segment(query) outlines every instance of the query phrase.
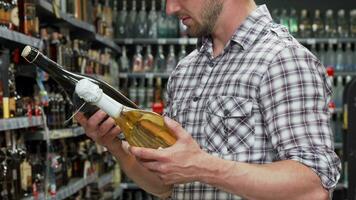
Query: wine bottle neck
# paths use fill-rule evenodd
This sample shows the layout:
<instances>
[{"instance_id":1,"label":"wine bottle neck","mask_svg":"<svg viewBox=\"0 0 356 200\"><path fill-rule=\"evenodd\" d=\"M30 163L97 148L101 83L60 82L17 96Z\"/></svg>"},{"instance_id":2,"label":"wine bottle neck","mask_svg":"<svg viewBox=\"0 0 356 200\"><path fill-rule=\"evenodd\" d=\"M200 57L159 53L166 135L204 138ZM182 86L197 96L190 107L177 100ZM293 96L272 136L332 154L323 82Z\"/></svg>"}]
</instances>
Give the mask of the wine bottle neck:
<instances>
[{"instance_id":1,"label":"wine bottle neck","mask_svg":"<svg viewBox=\"0 0 356 200\"><path fill-rule=\"evenodd\" d=\"M109 96L104 93L103 93L99 101L94 104L99 107L101 109L111 117L116 118L119 116L120 116L121 111L124 109L124 106L120 103L116 101Z\"/></svg>"}]
</instances>

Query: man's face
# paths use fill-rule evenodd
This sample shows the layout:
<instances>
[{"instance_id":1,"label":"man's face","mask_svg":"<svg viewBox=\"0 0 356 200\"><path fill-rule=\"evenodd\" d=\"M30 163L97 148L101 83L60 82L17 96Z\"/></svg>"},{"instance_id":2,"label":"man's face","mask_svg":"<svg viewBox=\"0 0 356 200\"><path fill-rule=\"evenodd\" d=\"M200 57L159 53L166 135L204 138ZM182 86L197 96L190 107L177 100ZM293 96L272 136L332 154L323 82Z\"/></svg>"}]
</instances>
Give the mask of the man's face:
<instances>
[{"instance_id":1,"label":"man's face","mask_svg":"<svg viewBox=\"0 0 356 200\"><path fill-rule=\"evenodd\" d=\"M188 34L193 37L198 37L211 34L215 26L217 20L222 10L223 6L221 0L167 0L167 6L166 10L168 14L174 14L178 16L180 20L182 20L183 24L187 26L188 30Z\"/></svg>"}]
</instances>

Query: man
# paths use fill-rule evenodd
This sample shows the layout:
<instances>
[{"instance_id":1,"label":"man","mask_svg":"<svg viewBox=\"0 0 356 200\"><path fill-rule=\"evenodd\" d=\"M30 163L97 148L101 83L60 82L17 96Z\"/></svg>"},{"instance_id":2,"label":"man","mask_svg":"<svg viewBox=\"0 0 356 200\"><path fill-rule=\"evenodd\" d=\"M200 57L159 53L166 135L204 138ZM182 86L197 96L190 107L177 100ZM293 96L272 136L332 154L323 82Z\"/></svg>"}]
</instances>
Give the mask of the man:
<instances>
[{"instance_id":1,"label":"man","mask_svg":"<svg viewBox=\"0 0 356 200\"><path fill-rule=\"evenodd\" d=\"M118 158L124 172L145 190L162 198L181 199L221 200L232 199L258 199L289 200L300 199L315 200L328 199L339 178L340 162L333 150L333 138L329 122L328 104L331 94L331 86L319 61L290 35L284 27L273 23L266 6L257 7L253 0L167 0L166 13L177 15L188 28L189 35L199 37L198 48L181 61L171 75L167 88L168 102L165 122L177 138L176 144L166 149L151 149L132 147L125 151L127 144L122 145L117 136L120 131L119 127L113 127L114 121L110 118L99 124L107 115L100 110L88 120L80 114L76 118L84 127L89 137L108 148L111 153Z\"/></svg>"}]
</instances>

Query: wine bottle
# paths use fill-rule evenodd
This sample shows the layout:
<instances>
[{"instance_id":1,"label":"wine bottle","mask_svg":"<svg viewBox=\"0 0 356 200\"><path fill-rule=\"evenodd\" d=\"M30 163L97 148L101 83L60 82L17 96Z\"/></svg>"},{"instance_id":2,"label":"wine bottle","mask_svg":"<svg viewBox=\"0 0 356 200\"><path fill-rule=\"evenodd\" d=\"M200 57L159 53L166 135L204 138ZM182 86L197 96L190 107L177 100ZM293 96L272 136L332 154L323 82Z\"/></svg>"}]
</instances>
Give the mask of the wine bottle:
<instances>
[{"instance_id":1,"label":"wine bottle","mask_svg":"<svg viewBox=\"0 0 356 200\"><path fill-rule=\"evenodd\" d=\"M51 60L36 49L29 46L26 46L23 50L21 55L29 62L39 67L43 70L47 72L58 84L62 86L68 96L71 97L72 102L76 108L83 105L84 101L79 98L74 92L76 83L80 80L85 78L99 85L103 89L104 93L108 95L112 98L121 103L129 107L136 108L138 106L118 91L105 82L95 78L80 74L70 72L64 69L65 68ZM86 117L89 117L99 109L96 106L85 104L81 110L83 111Z\"/></svg>"},{"instance_id":2,"label":"wine bottle","mask_svg":"<svg viewBox=\"0 0 356 200\"><path fill-rule=\"evenodd\" d=\"M162 116L153 112L146 111L127 107L116 101L107 95L94 83L86 79L82 79L77 84L75 90L79 97L90 103L94 104L100 108L110 116L115 119L116 124L120 126L125 136L125 138L131 146L135 146L158 149L168 147L174 144L176 140L175 136L170 131L165 125L164 121Z\"/></svg>"}]
</instances>

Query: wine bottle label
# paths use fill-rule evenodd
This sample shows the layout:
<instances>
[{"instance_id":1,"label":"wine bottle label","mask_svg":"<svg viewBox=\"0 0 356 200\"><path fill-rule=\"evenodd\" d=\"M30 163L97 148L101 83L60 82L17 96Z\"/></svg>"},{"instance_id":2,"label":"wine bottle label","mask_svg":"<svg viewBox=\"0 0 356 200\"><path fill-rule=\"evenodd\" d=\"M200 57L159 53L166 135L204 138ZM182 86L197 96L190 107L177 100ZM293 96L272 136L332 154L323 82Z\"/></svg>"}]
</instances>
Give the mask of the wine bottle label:
<instances>
[{"instance_id":1,"label":"wine bottle label","mask_svg":"<svg viewBox=\"0 0 356 200\"><path fill-rule=\"evenodd\" d=\"M9 98L7 97L3 97L3 118L5 118L5 119L10 117L9 101Z\"/></svg>"},{"instance_id":2,"label":"wine bottle label","mask_svg":"<svg viewBox=\"0 0 356 200\"><path fill-rule=\"evenodd\" d=\"M21 184L21 188L26 191L30 186L31 188L32 182L32 169L30 164L26 161L25 161L21 163L20 168Z\"/></svg>"}]
</instances>

